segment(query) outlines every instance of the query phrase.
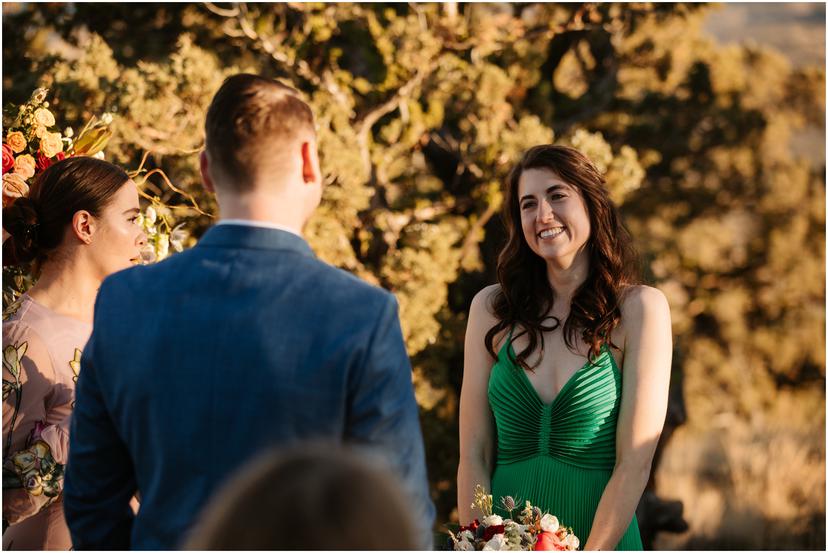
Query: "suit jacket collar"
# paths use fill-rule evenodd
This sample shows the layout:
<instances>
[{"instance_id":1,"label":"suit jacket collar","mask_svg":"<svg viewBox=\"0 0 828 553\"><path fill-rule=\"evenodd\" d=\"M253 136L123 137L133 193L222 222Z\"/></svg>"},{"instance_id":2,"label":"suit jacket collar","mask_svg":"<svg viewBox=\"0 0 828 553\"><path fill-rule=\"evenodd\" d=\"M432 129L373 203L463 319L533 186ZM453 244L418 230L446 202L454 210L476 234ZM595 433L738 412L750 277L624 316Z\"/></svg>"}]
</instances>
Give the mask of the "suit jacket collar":
<instances>
[{"instance_id":1,"label":"suit jacket collar","mask_svg":"<svg viewBox=\"0 0 828 553\"><path fill-rule=\"evenodd\" d=\"M237 249L287 250L310 256L315 256L308 243L302 237L283 230L232 224L210 227L198 242L197 247L211 247Z\"/></svg>"}]
</instances>

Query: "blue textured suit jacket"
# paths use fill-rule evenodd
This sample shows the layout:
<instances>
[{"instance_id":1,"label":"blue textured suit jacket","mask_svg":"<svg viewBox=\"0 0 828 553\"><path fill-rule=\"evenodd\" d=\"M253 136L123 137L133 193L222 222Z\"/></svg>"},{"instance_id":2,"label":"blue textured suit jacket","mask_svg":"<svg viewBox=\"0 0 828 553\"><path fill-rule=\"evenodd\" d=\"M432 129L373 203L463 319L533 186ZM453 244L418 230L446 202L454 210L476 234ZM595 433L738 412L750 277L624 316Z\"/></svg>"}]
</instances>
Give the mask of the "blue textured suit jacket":
<instances>
[{"instance_id":1,"label":"blue textured suit jacket","mask_svg":"<svg viewBox=\"0 0 828 553\"><path fill-rule=\"evenodd\" d=\"M96 302L93 333L83 353L70 432L70 451L64 490L64 509L76 549L175 549L210 496L238 467L269 446L294 444L307 439L329 439L372 447L387 459L410 497L413 514L422 523L423 546L430 544L434 510L428 491L422 438L411 380L411 369L402 338L395 297L317 259L303 239L286 231L229 224L210 229L196 247L155 265L128 269L105 279ZM134 518L127 503L138 490L142 507Z\"/></svg>"}]
</instances>

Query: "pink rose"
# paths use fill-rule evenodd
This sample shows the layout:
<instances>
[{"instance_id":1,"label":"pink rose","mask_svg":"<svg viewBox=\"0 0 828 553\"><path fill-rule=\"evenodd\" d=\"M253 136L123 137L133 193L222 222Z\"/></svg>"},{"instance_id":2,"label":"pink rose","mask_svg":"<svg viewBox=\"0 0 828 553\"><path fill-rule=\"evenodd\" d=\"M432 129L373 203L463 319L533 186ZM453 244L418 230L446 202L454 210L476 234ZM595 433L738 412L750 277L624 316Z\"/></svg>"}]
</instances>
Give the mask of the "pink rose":
<instances>
[{"instance_id":1,"label":"pink rose","mask_svg":"<svg viewBox=\"0 0 828 553\"><path fill-rule=\"evenodd\" d=\"M36 163L34 158L29 154L22 154L15 157L14 168L14 173L19 174L24 179L28 179L35 175Z\"/></svg>"},{"instance_id":2,"label":"pink rose","mask_svg":"<svg viewBox=\"0 0 828 553\"><path fill-rule=\"evenodd\" d=\"M5 207L10 204L15 200L20 197L28 195L29 191L28 185L22 177L16 173L5 173L2 177L2 206Z\"/></svg>"}]
</instances>

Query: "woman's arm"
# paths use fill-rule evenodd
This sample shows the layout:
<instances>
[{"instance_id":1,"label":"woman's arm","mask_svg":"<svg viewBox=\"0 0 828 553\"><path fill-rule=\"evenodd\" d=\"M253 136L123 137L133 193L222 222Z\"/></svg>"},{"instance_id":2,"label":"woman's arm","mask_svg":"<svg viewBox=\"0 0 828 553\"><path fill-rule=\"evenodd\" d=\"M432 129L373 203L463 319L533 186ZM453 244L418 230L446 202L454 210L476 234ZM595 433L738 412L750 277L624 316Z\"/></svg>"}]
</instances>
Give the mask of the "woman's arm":
<instances>
[{"instance_id":1,"label":"woman's arm","mask_svg":"<svg viewBox=\"0 0 828 553\"><path fill-rule=\"evenodd\" d=\"M490 480L493 467L494 443L494 422L488 400L488 383L490 371L494 360L485 347L484 340L487 331L497 322L487 307L490 295L497 287L490 286L478 293L473 300L470 309L465 338L464 355L464 370L460 403L459 427L460 439L460 456L457 479L459 520L463 526L469 523L475 518L483 518L477 508L472 508L475 486L480 485L490 492Z\"/></svg>"},{"instance_id":2,"label":"woman's arm","mask_svg":"<svg viewBox=\"0 0 828 553\"><path fill-rule=\"evenodd\" d=\"M602 496L584 550L613 550L629 526L649 477L653 457L665 420L668 397L672 350L671 324L669 307L663 294L657 289L639 285L628 292L621 308L626 337L623 370L622 397L616 437L616 462L614 470Z\"/></svg>"},{"instance_id":3,"label":"woman's arm","mask_svg":"<svg viewBox=\"0 0 828 553\"><path fill-rule=\"evenodd\" d=\"M12 524L18 523L34 515L54 502L60 494L63 486L63 459L56 459L50 443L43 440L42 431L52 428L49 422L50 411L45 398L53 393L56 385L56 379L52 357L45 343L34 330L24 325L4 324L3 387L3 454L4 458L3 475L4 486L3 501L3 519ZM71 398L67 394L67 405Z\"/></svg>"}]
</instances>

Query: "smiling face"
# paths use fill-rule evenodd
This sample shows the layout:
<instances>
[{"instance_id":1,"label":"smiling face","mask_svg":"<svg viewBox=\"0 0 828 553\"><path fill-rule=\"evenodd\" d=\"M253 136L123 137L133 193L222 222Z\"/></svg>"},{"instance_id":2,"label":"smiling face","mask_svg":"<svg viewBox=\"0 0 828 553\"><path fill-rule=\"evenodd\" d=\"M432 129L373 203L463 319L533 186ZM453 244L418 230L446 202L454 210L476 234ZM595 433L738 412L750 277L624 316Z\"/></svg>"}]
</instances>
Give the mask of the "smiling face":
<instances>
[{"instance_id":1,"label":"smiling face","mask_svg":"<svg viewBox=\"0 0 828 553\"><path fill-rule=\"evenodd\" d=\"M521 174L518 184L518 202L521 224L525 240L531 250L546 261L552 261L561 266L570 266L578 254L583 250L589 239L591 229L589 215L582 197L577 189L563 180L552 171L545 169L527 169Z\"/></svg>"},{"instance_id":2,"label":"smiling face","mask_svg":"<svg viewBox=\"0 0 828 553\"><path fill-rule=\"evenodd\" d=\"M140 259L140 249L146 242L146 237L142 228L136 223L139 212L137 185L130 179L112 196L111 200L103 209L98 218L99 228L90 244L93 261L97 268L101 279L117 271L130 267L136 259Z\"/></svg>"}]
</instances>

